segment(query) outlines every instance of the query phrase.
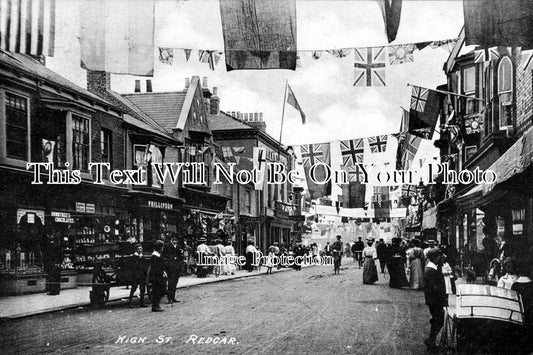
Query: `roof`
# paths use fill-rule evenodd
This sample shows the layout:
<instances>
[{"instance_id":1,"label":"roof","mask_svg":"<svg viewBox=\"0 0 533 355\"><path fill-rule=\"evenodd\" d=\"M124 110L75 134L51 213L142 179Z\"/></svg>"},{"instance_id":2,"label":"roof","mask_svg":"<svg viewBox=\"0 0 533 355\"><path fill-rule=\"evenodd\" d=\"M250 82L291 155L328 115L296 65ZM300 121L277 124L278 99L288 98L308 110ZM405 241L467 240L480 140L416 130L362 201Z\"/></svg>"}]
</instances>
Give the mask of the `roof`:
<instances>
[{"instance_id":1,"label":"roof","mask_svg":"<svg viewBox=\"0 0 533 355\"><path fill-rule=\"evenodd\" d=\"M127 99L137 107L141 111L155 121L168 132L172 132L175 127L181 112L187 91L180 91L178 92L146 93L123 94L123 97Z\"/></svg>"},{"instance_id":2,"label":"roof","mask_svg":"<svg viewBox=\"0 0 533 355\"><path fill-rule=\"evenodd\" d=\"M49 82L57 84L63 87L97 101L106 103L108 105L113 105L100 97L77 85L53 71L48 68L37 60L29 56L17 53L5 52L0 50L0 63L5 64L17 70L26 72L28 74L39 78Z\"/></svg>"},{"instance_id":3,"label":"roof","mask_svg":"<svg viewBox=\"0 0 533 355\"><path fill-rule=\"evenodd\" d=\"M212 114L208 115L208 123L210 127L211 131L233 130L246 129L254 129L254 127L248 125L226 113L221 111L216 115Z\"/></svg>"},{"instance_id":4,"label":"roof","mask_svg":"<svg viewBox=\"0 0 533 355\"><path fill-rule=\"evenodd\" d=\"M115 92L111 90L107 90L108 94L118 103L129 113L136 119L145 125L144 126L138 125L140 127L145 129L150 126L153 132L167 135L168 132L159 124L150 117L136 106L129 100L122 95ZM132 120L124 120L131 124L136 124L136 122Z\"/></svg>"}]
</instances>

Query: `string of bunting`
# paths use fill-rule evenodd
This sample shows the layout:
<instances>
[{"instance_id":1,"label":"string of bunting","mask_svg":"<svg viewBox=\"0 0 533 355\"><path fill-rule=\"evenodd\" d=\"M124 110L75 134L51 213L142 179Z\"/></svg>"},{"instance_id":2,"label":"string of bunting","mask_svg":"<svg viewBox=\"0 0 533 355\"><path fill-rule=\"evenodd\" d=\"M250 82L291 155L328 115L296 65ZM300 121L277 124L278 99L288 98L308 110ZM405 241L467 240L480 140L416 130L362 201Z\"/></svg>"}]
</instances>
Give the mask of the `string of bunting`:
<instances>
[{"instance_id":1,"label":"string of bunting","mask_svg":"<svg viewBox=\"0 0 533 355\"><path fill-rule=\"evenodd\" d=\"M355 57L356 79L353 86L385 86L385 78L384 71L386 64L391 65L405 64L414 62L414 51L423 49L429 46L431 49L442 48L450 52L459 38L440 40L435 41L370 47L362 47L346 48L323 50L297 50L297 68L301 68L301 59L304 55L309 56L314 60L318 60L322 58L323 52L337 58L345 58L353 52ZM226 52L232 52L233 50L194 49L188 48L162 47L157 47L159 52L159 61L164 64L173 65L178 52L183 51L186 62L190 60L192 51L197 51L199 62L208 64L210 69L214 70L219 63L221 56Z\"/></svg>"}]
</instances>

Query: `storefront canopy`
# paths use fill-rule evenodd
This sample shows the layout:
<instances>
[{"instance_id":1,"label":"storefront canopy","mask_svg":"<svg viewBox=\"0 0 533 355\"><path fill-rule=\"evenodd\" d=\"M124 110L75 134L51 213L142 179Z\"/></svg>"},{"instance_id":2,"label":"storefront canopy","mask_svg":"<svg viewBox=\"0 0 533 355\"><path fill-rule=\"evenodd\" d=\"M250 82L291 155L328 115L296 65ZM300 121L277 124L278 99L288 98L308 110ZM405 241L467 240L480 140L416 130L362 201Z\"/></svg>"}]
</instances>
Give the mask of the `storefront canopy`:
<instances>
[{"instance_id":1,"label":"storefront canopy","mask_svg":"<svg viewBox=\"0 0 533 355\"><path fill-rule=\"evenodd\" d=\"M494 171L497 177L495 184L487 184L483 185L483 195L487 194L500 184L525 171L530 166L533 159L533 128L531 128L523 134L514 145L512 145L498 160L487 169Z\"/></svg>"}]
</instances>

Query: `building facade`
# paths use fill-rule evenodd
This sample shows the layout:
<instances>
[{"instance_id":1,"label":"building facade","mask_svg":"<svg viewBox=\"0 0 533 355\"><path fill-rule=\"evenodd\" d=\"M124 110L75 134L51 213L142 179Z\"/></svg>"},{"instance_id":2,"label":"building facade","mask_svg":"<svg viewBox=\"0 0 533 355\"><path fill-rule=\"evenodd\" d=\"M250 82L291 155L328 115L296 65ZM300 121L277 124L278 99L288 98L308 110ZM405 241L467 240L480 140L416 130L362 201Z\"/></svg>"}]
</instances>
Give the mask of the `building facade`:
<instances>
[{"instance_id":1,"label":"building facade","mask_svg":"<svg viewBox=\"0 0 533 355\"><path fill-rule=\"evenodd\" d=\"M532 172L530 167L533 112L532 69L525 66L525 57L519 48L498 47L480 51L476 48L465 48L463 35L443 67L449 80L447 90L460 95L451 95L447 98L441 116L442 135L436 146L440 149L442 161L447 161L453 172L483 170L493 170L497 180L491 184L478 184L474 181L468 184L442 185L438 194L438 224L442 239L462 251L464 264L473 264L478 260L501 256L500 250L488 250L488 239L494 240L500 248L505 242L508 256L513 255L522 259L528 255L532 245L532 191L529 183Z\"/></svg>"}]
</instances>

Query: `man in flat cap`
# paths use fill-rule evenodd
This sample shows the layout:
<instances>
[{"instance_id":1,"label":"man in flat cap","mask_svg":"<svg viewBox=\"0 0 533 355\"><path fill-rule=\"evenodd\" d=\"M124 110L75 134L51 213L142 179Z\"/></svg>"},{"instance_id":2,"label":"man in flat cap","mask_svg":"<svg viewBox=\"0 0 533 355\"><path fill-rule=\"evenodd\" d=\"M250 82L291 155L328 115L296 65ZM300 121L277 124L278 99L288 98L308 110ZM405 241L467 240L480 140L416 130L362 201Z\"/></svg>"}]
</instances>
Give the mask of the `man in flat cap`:
<instances>
[{"instance_id":1,"label":"man in flat cap","mask_svg":"<svg viewBox=\"0 0 533 355\"><path fill-rule=\"evenodd\" d=\"M440 248L434 247L429 250L427 254L428 262L426 265L424 275L424 292L426 305L428 306L431 315L430 324L430 336L424 342L429 352L437 352L438 350L435 341L438 333L443 326L445 314L444 307L448 307L448 300L446 292L444 277L441 270L443 261L443 253Z\"/></svg>"}]
</instances>

